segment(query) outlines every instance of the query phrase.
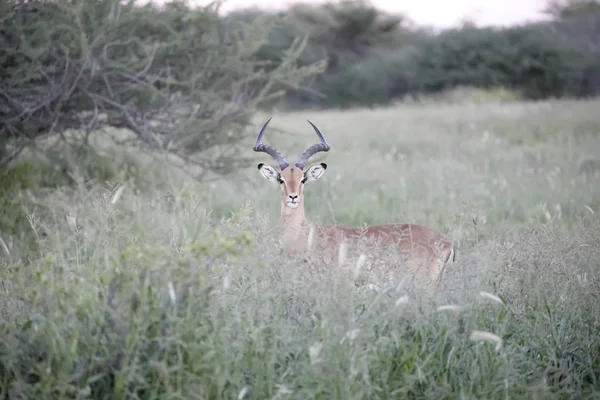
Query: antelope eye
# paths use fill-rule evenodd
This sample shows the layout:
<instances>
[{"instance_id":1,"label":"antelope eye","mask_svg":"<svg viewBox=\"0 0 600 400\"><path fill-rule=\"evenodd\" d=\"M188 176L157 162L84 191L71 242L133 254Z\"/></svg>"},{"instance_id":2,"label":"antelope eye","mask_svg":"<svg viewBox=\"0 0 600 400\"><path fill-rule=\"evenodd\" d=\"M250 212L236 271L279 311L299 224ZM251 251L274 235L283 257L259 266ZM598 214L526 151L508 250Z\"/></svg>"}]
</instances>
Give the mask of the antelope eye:
<instances>
[{"instance_id":1,"label":"antelope eye","mask_svg":"<svg viewBox=\"0 0 600 400\"><path fill-rule=\"evenodd\" d=\"M306 178L304 178L301 180L301 184L304 184L306 182Z\"/></svg>"},{"instance_id":2,"label":"antelope eye","mask_svg":"<svg viewBox=\"0 0 600 400\"><path fill-rule=\"evenodd\" d=\"M279 184L283 184L284 182L284 180L280 178L279 180Z\"/></svg>"}]
</instances>

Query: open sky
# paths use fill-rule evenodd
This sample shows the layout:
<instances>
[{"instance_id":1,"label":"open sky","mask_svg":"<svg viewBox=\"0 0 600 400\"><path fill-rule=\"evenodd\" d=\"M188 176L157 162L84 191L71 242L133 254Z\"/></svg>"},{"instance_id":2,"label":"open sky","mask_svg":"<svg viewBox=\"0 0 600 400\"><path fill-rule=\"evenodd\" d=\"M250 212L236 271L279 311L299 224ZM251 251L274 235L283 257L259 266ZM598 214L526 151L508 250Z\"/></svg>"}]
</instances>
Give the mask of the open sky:
<instances>
[{"instance_id":1,"label":"open sky","mask_svg":"<svg viewBox=\"0 0 600 400\"><path fill-rule=\"evenodd\" d=\"M396 13L401 13L418 24L440 28L450 27L458 24L467 18L479 26L490 25L509 25L542 18L541 10L546 5L548 0L419 0L415 1L389 0L370 0L371 4L383 10ZM270 9L282 9L293 3L297 4L298 0L225 0L222 11L228 11L239 8L255 6ZM304 0L301 2L317 4L323 1L317 0ZM207 4L208 0L196 0L197 4Z\"/></svg>"}]
</instances>

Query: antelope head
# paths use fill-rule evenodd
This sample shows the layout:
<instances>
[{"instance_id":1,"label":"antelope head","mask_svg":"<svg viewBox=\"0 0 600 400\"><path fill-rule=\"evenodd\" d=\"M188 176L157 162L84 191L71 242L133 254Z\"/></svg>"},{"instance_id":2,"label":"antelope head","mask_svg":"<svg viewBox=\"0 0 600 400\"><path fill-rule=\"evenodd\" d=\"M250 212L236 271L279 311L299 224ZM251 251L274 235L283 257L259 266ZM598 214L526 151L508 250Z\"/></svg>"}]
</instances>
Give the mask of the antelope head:
<instances>
[{"instance_id":1,"label":"antelope head","mask_svg":"<svg viewBox=\"0 0 600 400\"><path fill-rule=\"evenodd\" d=\"M305 171L305 165L309 158L319 152L328 152L330 148L319 130L312 122L308 121L318 136L320 143L314 145L305 150L301 155L293 167L290 167L283 154L278 151L275 147L261 143L262 136L271 118L269 118L263 126L259 133L255 144L253 148L254 152L263 152L268 154L275 159L279 165L280 169L279 173L273 166L267 164L259 163L258 168L264 178L270 181L278 183L281 189L281 201L282 215L286 210L299 210L303 215L303 191L305 183L319 179L324 173L327 167L326 163L320 163L312 165Z\"/></svg>"}]
</instances>

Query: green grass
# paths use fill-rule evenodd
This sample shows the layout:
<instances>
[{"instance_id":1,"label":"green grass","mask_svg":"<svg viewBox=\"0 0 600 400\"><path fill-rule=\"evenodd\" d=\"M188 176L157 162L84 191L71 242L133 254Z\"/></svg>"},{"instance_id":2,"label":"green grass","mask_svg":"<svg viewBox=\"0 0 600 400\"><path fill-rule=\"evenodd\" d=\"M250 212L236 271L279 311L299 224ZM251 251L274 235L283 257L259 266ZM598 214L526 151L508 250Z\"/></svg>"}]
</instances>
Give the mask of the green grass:
<instances>
[{"instance_id":1,"label":"green grass","mask_svg":"<svg viewBox=\"0 0 600 400\"><path fill-rule=\"evenodd\" d=\"M378 274L354 267L361 249L351 249L344 264L334 267L283 258L277 243L279 189L262 178L253 164L226 181L198 184L135 153L105 152L114 162L102 170L102 178L93 178L94 162L107 166L105 158L65 165L72 182L42 175L36 160L28 155L2 181L11 183L0 199L12 209L1 218L18 221L0 228L0 313L0 398L281 399L364 399L421 398L510 399L600 398L600 171L593 169L600 152L600 100L474 104L404 104L384 109L275 114L264 140L285 152L290 163L316 139L305 117L321 128L333 150L310 161L329 163L323 180L306 185L307 215L314 223L356 225L392 222L420 222L451 236L458 246L457 258L433 303L423 302L403 286L379 293L355 286L355 279L376 280ZM385 251L374 255L380 266L397 267L393 255ZM489 343L472 336L474 330L495 334ZM251 132L240 151L251 152L255 132ZM30 189L27 175L32 173L39 185ZM500 303L479 293L483 291L501 297ZM261 114L255 121L258 128L267 117ZM273 161L257 153L256 162Z\"/></svg>"}]
</instances>

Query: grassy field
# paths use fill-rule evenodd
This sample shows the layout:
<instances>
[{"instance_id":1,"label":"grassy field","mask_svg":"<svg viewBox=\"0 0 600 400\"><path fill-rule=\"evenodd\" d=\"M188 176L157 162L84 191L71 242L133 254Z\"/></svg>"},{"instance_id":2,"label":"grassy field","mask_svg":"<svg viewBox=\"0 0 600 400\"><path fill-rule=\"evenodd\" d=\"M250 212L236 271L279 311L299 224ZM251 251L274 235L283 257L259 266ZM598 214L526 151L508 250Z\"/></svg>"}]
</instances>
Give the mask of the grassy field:
<instances>
[{"instance_id":1,"label":"grassy field","mask_svg":"<svg viewBox=\"0 0 600 400\"><path fill-rule=\"evenodd\" d=\"M456 260L433 303L423 303L402 285L379 293L357 285L357 276L370 281L369 272L357 268L357 248L336 268L286 259L278 246L279 188L263 179L254 164L227 181L199 184L136 154L105 148L101 158L67 171L65 184L31 188L15 183L3 201L5 229L0 228L0 312L0 398L205 399L389 399L393 398L530 399L600 399L600 100L579 101L401 104L385 109L275 114L264 141L281 149L291 162L317 139L305 119L309 118L323 131L332 149L310 160L329 164L324 178L305 187L307 215L314 223L352 225L399 222L421 222L454 238L458 249ZM24 163L14 169L42 181L54 173ZM250 132L239 152L251 153L255 132ZM394 265L393 255L380 253L379 264ZM274 163L263 154L256 154L256 162ZM257 130L268 116L258 115L255 123ZM98 180L82 179L97 174Z\"/></svg>"}]
</instances>

